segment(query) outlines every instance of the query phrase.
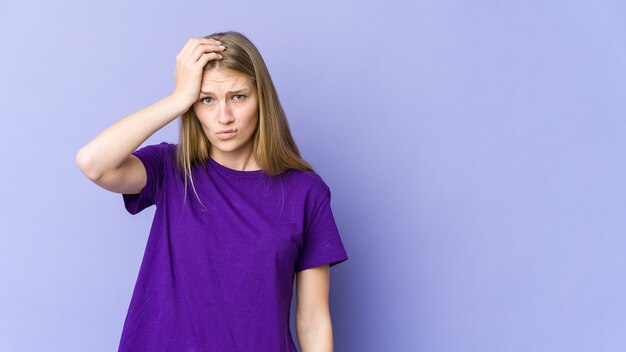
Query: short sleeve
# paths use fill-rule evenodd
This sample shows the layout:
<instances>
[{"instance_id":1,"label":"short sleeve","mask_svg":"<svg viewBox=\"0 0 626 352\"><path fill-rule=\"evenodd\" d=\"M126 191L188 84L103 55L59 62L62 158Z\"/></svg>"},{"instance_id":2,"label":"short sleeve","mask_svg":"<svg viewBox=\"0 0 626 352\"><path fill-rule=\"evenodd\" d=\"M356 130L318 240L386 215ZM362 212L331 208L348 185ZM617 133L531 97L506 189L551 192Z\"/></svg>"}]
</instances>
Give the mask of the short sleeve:
<instances>
[{"instance_id":1,"label":"short sleeve","mask_svg":"<svg viewBox=\"0 0 626 352\"><path fill-rule=\"evenodd\" d=\"M134 194L122 194L125 207L128 212L133 215L152 205L156 204L160 192L162 188L165 159L167 155L169 145L167 142L145 146L131 153L139 158L146 170L147 177L146 184L140 193Z\"/></svg>"},{"instance_id":2,"label":"short sleeve","mask_svg":"<svg viewBox=\"0 0 626 352\"><path fill-rule=\"evenodd\" d=\"M322 191L317 195L311 197L315 199L312 204L308 209L312 209L311 213L306 213L303 238L303 242L296 265L296 272L322 265L329 264L329 268L348 259L347 253L343 245L332 211L330 202L331 198L330 190L326 184L323 184Z\"/></svg>"}]
</instances>

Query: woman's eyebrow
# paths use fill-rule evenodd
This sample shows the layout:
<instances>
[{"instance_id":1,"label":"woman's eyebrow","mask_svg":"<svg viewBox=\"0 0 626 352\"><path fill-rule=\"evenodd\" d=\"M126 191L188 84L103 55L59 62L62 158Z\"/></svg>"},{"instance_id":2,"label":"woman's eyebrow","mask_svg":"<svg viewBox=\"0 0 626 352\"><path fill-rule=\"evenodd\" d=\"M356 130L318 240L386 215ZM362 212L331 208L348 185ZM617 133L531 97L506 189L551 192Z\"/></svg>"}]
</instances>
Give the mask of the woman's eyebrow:
<instances>
[{"instance_id":1,"label":"woman's eyebrow","mask_svg":"<svg viewBox=\"0 0 626 352\"><path fill-rule=\"evenodd\" d=\"M248 91L250 89L246 88L236 90L227 92L227 94L234 94ZM201 93L206 94L213 94L213 92L209 91L201 91Z\"/></svg>"}]
</instances>

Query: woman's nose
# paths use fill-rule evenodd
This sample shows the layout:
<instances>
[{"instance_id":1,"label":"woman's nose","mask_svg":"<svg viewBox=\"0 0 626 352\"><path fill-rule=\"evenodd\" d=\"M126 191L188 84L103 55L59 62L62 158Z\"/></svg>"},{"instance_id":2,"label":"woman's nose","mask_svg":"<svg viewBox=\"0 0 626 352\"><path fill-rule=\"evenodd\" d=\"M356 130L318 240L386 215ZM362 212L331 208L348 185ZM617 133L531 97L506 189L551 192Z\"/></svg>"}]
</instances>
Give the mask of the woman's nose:
<instances>
[{"instance_id":1,"label":"woman's nose","mask_svg":"<svg viewBox=\"0 0 626 352\"><path fill-rule=\"evenodd\" d=\"M225 104L222 104L219 111L218 122L222 123L223 124L227 124L233 121L234 117L230 108L228 104L224 103Z\"/></svg>"}]
</instances>

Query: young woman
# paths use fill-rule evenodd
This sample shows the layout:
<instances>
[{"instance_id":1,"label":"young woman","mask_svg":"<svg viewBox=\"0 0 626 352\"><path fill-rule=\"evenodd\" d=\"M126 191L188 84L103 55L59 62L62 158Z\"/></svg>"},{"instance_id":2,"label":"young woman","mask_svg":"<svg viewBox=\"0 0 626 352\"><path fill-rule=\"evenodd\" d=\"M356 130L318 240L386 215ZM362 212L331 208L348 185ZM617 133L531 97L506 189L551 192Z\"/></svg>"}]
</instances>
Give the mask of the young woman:
<instances>
[{"instance_id":1,"label":"young woman","mask_svg":"<svg viewBox=\"0 0 626 352\"><path fill-rule=\"evenodd\" d=\"M108 127L80 150L76 157L77 165L90 180L107 190L122 194L125 207L130 214L136 214L154 204L156 208L142 263L126 317L119 346L119 351L296 351L289 325L291 299L295 281L297 293L296 330L301 351L333 351L331 319L329 309L329 268L348 259L332 214L329 187L300 155L267 68L257 48L241 33L230 31L212 34L203 38L190 38L176 57L176 87L172 94ZM180 134L178 144L163 142L136 149L154 133L180 116Z\"/></svg>"}]
</instances>

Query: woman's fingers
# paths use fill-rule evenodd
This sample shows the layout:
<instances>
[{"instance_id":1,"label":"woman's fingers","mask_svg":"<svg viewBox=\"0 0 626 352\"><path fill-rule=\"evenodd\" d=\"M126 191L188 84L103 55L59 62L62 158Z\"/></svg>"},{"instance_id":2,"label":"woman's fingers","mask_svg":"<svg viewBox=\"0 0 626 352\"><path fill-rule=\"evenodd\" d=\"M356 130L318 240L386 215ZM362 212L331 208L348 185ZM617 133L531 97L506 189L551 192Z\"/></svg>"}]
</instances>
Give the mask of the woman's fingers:
<instances>
[{"instance_id":1,"label":"woman's fingers","mask_svg":"<svg viewBox=\"0 0 626 352\"><path fill-rule=\"evenodd\" d=\"M180 60L185 61L192 57L194 62L197 61L200 55L194 55L196 49L200 46L212 45L216 47L222 43L213 39L203 38L190 38L185 45L177 57L177 59L182 59Z\"/></svg>"},{"instance_id":2,"label":"woman's fingers","mask_svg":"<svg viewBox=\"0 0 626 352\"><path fill-rule=\"evenodd\" d=\"M191 59L192 62L196 62L205 54L215 53L214 58L220 58L222 57L218 54L221 52L225 49L223 46L219 46L216 44L199 44L194 50Z\"/></svg>"},{"instance_id":3,"label":"woman's fingers","mask_svg":"<svg viewBox=\"0 0 626 352\"><path fill-rule=\"evenodd\" d=\"M220 54L213 52L209 52L211 53L203 53L197 62L197 65L202 68L211 60L220 60L223 58Z\"/></svg>"},{"instance_id":4,"label":"woman's fingers","mask_svg":"<svg viewBox=\"0 0 626 352\"><path fill-rule=\"evenodd\" d=\"M222 58L219 52L223 52L224 48L219 46L219 42L212 39L202 38L190 38L176 57L176 63L175 78L176 84L175 93L191 104L193 101L197 100L199 94L201 83L201 79L203 68L209 60Z\"/></svg>"}]
</instances>

